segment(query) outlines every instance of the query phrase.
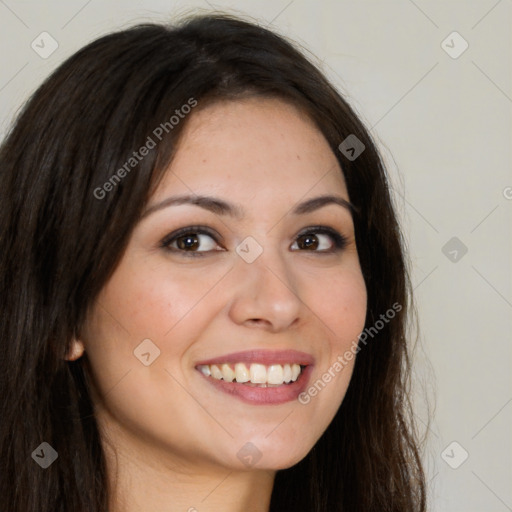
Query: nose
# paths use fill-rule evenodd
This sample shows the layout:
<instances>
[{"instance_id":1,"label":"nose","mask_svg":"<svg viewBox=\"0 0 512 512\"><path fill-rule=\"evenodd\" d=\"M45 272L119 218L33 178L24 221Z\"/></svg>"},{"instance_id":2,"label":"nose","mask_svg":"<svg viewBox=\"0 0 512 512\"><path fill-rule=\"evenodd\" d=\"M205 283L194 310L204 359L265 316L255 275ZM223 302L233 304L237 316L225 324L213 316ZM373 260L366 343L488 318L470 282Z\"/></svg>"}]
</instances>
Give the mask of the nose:
<instances>
[{"instance_id":1,"label":"nose","mask_svg":"<svg viewBox=\"0 0 512 512\"><path fill-rule=\"evenodd\" d=\"M237 262L232 277L233 283L233 296L229 311L230 319L239 325L264 329L270 332L279 332L293 327L300 322L304 306L299 296L296 279L291 268L287 268L283 258L276 254L271 254L269 250L265 250L254 262L248 263L240 258Z\"/></svg>"}]
</instances>

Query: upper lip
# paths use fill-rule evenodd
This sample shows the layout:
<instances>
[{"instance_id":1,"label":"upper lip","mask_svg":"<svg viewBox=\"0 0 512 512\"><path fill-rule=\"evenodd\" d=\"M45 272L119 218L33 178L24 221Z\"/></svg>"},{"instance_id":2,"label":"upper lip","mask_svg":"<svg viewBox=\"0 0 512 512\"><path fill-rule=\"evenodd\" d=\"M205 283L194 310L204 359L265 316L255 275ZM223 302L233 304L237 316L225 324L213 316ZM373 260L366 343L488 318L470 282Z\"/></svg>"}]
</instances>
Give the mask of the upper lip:
<instances>
[{"instance_id":1,"label":"upper lip","mask_svg":"<svg viewBox=\"0 0 512 512\"><path fill-rule=\"evenodd\" d=\"M241 352L231 353L196 363L196 366L203 365L209 365L227 363L257 363L266 365L279 364L299 364L305 366L314 364L314 357L307 353L295 350L264 350L256 349Z\"/></svg>"}]
</instances>

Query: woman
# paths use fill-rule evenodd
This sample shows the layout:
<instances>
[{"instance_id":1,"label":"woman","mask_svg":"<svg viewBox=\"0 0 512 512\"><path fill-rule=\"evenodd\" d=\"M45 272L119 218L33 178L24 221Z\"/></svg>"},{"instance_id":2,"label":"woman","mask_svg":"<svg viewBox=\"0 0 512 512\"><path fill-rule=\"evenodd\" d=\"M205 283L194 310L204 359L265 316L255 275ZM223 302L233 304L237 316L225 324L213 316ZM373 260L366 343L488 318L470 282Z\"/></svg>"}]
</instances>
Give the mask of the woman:
<instances>
[{"instance_id":1,"label":"woman","mask_svg":"<svg viewBox=\"0 0 512 512\"><path fill-rule=\"evenodd\" d=\"M142 25L100 38L64 62L30 99L1 148L2 334L1 508L12 512L176 510L325 511L425 511L425 485L408 397L409 362L405 334L409 286L399 230L381 160L365 127L324 76L287 41L268 30L231 16L196 16L170 28L155 24Z\"/></svg>"}]
</instances>

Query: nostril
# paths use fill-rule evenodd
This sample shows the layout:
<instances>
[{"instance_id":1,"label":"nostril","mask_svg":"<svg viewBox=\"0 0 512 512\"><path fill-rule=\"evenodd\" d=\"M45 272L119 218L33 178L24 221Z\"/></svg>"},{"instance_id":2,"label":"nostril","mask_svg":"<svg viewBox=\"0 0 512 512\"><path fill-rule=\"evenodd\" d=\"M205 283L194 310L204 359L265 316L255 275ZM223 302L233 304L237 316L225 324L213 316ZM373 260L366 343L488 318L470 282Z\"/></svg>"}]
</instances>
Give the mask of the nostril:
<instances>
[{"instance_id":1,"label":"nostril","mask_svg":"<svg viewBox=\"0 0 512 512\"><path fill-rule=\"evenodd\" d=\"M267 320L255 318L256 319L249 319L248 322L250 322L252 324L264 326L265 324L269 324L270 322L267 321Z\"/></svg>"}]
</instances>

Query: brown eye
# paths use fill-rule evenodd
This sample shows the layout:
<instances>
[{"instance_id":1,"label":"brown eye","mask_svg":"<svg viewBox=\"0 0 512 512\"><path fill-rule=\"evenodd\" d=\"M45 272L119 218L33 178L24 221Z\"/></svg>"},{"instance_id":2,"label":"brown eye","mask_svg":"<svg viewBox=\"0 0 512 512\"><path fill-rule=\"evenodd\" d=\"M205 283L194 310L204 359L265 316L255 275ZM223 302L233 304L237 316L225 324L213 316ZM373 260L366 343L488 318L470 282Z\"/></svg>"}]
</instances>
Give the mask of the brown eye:
<instances>
[{"instance_id":1,"label":"brown eye","mask_svg":"<svg viewBox=\"0 0 512 512\"><path fill-rule=\"evenodd\" d=\"M183 250L196 250L199 245L199 237L195 234L189 234L187 235L183 235L176 239L178 249Z\"/></svg>"},{"instance_id":2,"label":"brown eye","mask_svg":"<svg viewBox=\"0 0 512 512\"><path fill-rule=\"evenodd\" d=\"M302 251L306 251L320 253L333 253L341 250L345 248L348 242L346 237L330 227L324 226L308 227L308 231L300 233L292 246L292 249L297 249Z\"/></svg>"},{"instance_id":3,"label":"brown eye","mask_svg":"<svg viewBox=\"0 0 512 512\"><path fill-rule=\"evenodd\" d=\"M220 250L214 234L212 234L204 228L187 227L169 235L161 242L161 246L168 251L188 256L201 256L211 252Z\"/></svg>"},{"instance_id":4,"label":"brown eye","mask_svg":"<svg viewBox=\"0 0 512 512\"><path fill-rule=\"evenodd\" d=\"M306 235L301 235L298 239L298 245L300 249L311 249L316 250L319 245L318 239L316 235L308 234L304 234Z\"/></svg>"}]
</instances>

